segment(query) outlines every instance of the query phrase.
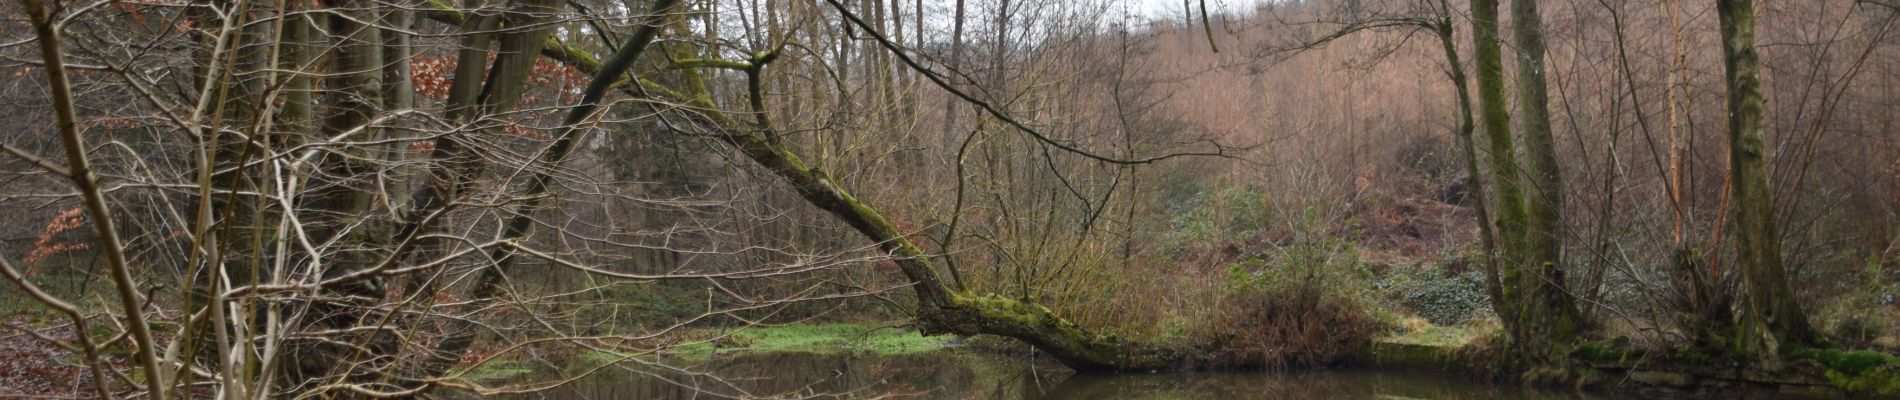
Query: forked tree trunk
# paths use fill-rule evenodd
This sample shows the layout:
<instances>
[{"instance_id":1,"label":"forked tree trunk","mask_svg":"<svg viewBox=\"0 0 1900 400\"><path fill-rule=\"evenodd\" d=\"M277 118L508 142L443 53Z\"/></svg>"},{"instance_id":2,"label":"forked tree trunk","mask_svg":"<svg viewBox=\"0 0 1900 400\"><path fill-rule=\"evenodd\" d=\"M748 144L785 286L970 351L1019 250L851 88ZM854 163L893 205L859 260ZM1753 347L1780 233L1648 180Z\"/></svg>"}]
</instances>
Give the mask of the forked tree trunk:
<instances>
[{"instance_id":1,"label":"forked tree trunk","mask_svg":"<svg viewBox=\"0 0 1900 400\"><path fill-rule=\"evenodd\" d=\"M1531 160L1527 169L1517 161L1517 147L1510 128L1509 105L1505 96L1497 0L1474 0L1472 8L1473 33L1478 94L1492 177L1497 244L1501 254L1497 295L1498 313L1523 367L1555 366L1577 328L1574 309L1561 283L1560 260L1561 239L1560 200L1561 196L1550 135L1542 63L1542 38L1534 3L1522 0L1514 2L1519 78L1519 99L1526 104L1524 129ZM1529 177L1520 176L1520 169L1525 169Z\"/></svg>"}]
</instances>

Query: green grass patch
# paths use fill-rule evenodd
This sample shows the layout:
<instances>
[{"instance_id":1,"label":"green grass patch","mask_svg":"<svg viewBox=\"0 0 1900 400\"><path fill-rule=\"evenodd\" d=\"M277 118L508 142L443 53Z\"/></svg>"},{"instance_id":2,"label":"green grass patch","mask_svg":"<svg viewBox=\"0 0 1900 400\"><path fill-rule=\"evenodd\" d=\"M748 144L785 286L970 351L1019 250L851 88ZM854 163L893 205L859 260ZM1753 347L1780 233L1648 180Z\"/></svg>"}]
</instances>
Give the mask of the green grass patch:
<instances>
[{"instance_id":1,"label":"green grass patch","mask_svg":"<svg viewBox=\"0 0 1900 400\"><path fill-rule=\"evenodd\" d=\"M1851 351L1821 350L1811 350L1797 354L1817 360L1831 369L1853 374L1865 373L1886 365L1900 365L1900 359L1885 353L1867 350Z\"/></svg>"},{"instance_id":2,"label":"green grass patch","mask_svg":"<svg viewBox=\"0 0 1900 400\"><path fill-rule=\"evenodd\" d=\"M1476 330L1471 328L1460 326L1426 325L1395 336L1374 339L1383 342L1428 346L1454 348L1462 346L1482 334Z\"/></svg>"},{"instance_id":3,"label":"green grass patch","mask_svg":"<svg viewBox=\"0 0 1900 400\"><path fill-rule=\"evenodd\" d=\"M467 379L488 381L508 379L533 372L535 369L524 363L495 360L480 365L469 371L462 376Z\"/></svg>"},{"instance_id":4,"label":"green grass patch","mask_svg":"<svg viewBox=\"0 0 1900 400\"><path fill-rule=\"evenodd\" d=\"M1814 360L1826 368L1826 376L1838 387L1851 393L1872 394L1883 396L1891 396L1900 395L1900 357L1881 352L1868 350L1848 351L1821 349L1801 349L1788 353L1793 358Z\"/></svg>"},{"instance_id":5,"label":"green grass patch","mask_svg":"<svg viewBox=\"0 0 1900 400\"><path fill-rule=\"evenodd\" d=\"M716 349L721 352L737 351L754 352L799 352L828 354L855 353L888 355L921 353L945 348L950 339L944 336L926 337L913 330L852 323L831 323L827 324L798 324L778 326L759 326L740 329L721 339L677 347L671 352L684 356L707 355ZM718 334L705 335L715 338Z\"/></svg>"},{"instance_id":6,"label":"green grass patch","mask_svg":"<svg viewBox=\"0 0 1900 400\"><path fill-rule=\"evenodd\" d=\"M1570 358L1595 362L1619 362L1627 360L1628 354L1621 349L1621 345L1617 343L1593 342L1579 343L1570 353Z\"/></svg>"}]
</instances>

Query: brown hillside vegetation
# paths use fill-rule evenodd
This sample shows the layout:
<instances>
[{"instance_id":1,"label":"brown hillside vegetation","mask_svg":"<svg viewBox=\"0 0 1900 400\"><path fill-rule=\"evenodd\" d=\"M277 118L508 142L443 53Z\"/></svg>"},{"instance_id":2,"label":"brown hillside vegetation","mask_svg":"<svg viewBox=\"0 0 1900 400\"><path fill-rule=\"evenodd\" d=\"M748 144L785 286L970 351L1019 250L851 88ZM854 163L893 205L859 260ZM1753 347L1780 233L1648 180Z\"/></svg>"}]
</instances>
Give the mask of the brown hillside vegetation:
<instances>
[{"instance_id":1,"label":"brown hillside vegetation","mask_svg":"<svg viewBox=\"0 0 1900 400\"><path fill-rule=\"evenodd\" d=\"M1808 371L1847 392L1900 395L1900 272L1900 32L1900 5L1891 0L1830 1L1422 0L1217 1L1145 17L1119 0L817 0L171 1L9 0L0 14L0 192L0 343L31 350L1 356L0 396L392 398L544 392L605 370L718 383L692 389L724 397L770 397L701 369L694 355L766 342L745 330L837 322L895 325L908 335L952 336L1010 351L1031 349L1080 371L1303 368L1339 364L1375 342L1449 331L1484 370L1531 381L1595 382L1592 368L1651 356L1695 367Z\"/></svg>"}]
</instances>

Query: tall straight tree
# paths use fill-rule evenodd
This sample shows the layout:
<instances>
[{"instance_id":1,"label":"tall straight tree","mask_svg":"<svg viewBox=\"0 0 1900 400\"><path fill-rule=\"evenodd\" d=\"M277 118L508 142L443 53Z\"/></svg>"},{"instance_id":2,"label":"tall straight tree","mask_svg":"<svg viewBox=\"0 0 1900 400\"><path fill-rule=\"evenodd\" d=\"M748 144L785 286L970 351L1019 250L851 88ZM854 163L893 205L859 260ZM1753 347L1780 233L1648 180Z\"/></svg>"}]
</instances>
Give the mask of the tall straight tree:
<instances>
[{"instance_id":1,"label":"tall straight tree","mask_svg":"<svg viewBox=\"0 0 1900 400\"><path fill-rule=\"evenodd\" d=\"M1731 210L1733 214L1735 244L1742 275L1742 346L1758 355L1772 355L1780 343L1812 343L1814 333L1787 280L1782 261L1779 236L1774 220L1773 192L1770 186L1763 127L1764 104L1759 73L1760 61L1755 45L1755 14L1752 0L1717 0L1726 76L1728 116L1727 131L1730 148Z\"/></svg>"},{"instance_id":2,"label":"tall straight tree","mask_svg":"<svg viewBox=\"0 0 1900 400\"><path fill-rule=\"evenodd\" d=\"M1564 186L1551 129L1545 62L1545 42L1541 17L1535 0L1512 0L1513 37L1517 58L1517 92L1521 116L1518 120L1525 147L1527 183L1526 202L1525 260L1516 283L1524 292L1519 320L1528 344L1542 347L1524 347L1528 359L1540 363L1552 362L1567 352L1569 342L1580 329L1577 309L1566 289L1563 253L1564 237Z\"/></svg>"},{"instance_id":3,"label":"tall straight tree","mask_svg":"<svg viewBox=\"0 0 1900 400\"><path fill-rule=\"evenodd\" d=\"M962 67L961 62L964 44L963 37L966 14L965 0L956 0L952 22L951 45L951 54L946 63L950 70L955 71ZM948 135L955 131L957 108L960 102L952 101L946 101L944 111L944 134Z\"/></svg>"},{"instance_id":4,"label":"tall straight tree","mask_svg":"<svg viewBox=\"0 0 1900 400\"><path fill-rule=\"evenodd\" d=\"M1498 312L1522 361L1530 365L1551 365L1557 360L1578 328L1574 309L1563 289L1559 263L1561 222L1556 216L1562 204L1555 200L1561 193L1554 160L1554 144L1549 135L1548 109L1543 76L1543 38L1535 4L1517 0L1513 5L1519 72L1518 96L1526 102L1523 127L1532 160L1528 169L1519 163L1504 86L1497 0L1474 0L1472 8L1474 54L1480 111L1496 201L1494 219L1501 257L1499 298L1495 303L1504 306ZM1526 185L1538 188L1535 193L1527 192ZM1519 174L1527 171L1530 181Z\"/></svg>"}]
</instances>

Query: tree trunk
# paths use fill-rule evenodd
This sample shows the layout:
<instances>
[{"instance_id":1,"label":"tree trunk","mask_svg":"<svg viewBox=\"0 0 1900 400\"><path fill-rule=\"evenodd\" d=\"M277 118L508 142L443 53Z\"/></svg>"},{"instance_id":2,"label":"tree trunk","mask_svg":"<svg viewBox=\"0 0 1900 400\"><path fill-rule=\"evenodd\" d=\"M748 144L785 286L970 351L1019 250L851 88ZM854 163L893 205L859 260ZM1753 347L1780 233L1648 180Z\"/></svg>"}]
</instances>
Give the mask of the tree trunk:
<instances>
[{"instance_id":1,"label":"tree trunk","mask_svg":"<svg viewBox=\"0 0 1900 400\"><path fill-rule=\"evenodd\" d=\"M1513 34L1517 52L1517 92L1522 114L1518 121L1526 146L1527 188L1525 204L1527 220L1525 256L1518 284L1524 293L1519 317L1523 355L1535 364L1554 365L1568 352L1570 343L1580 329L1576 308L1567 290L1563 250L1565 230L1562 215L1564 208L1564 187L1550 125L1546 76L1544 61L1545 46L1541 18L1534 0L1512 0Z\"/></svg>"},{"instance_id":2,"label":"tree trunk","mask_svg":"<svg viewBox=\"0 0 1900 400\"><path fill-rule=\"evenodd\" d=\"M764 140L760 135L741 130L726 129L720 138L741 150L746 156L784 179L809 203L838 217L889 254L899 270L911 284L918 302L917 316L920 330L926 334L949 333L963 335L991 334L1018 339L1048 353L1072 368L1079 370L1138 370L1176 367L1185 353L1147 347L1122 341L1110 336L1092 334L1041 305L990 295L980 296L965 292L952 292L943 285L925 253L898 230L878 211L851 195L821 171L807 166L801 159L784 147Z\"/></svg>"},{"instance_id":3,"label":"tree trunk","mask_svg":"<svg viewBox=\"0 0 1900 400\"><path fill-rule=\"evenodd\" d=\"M953 74L960 75L960 71L956 71L963 65L962 61L964 25L966 18L966 0L956 0L955 9L952 23L951 54L946 63ZM946 99L944 110L944 134L947 138L954 130L956 126L959 102L954 99Z\"/></svg>"},{"instance_id":4,"label":"tree trunk","mask_svg":"<svg viewBox=\"0 0 1900 400\"><path fill-rule=\"evenodd\" d=\"M1514 141L1509 126L1509 115L1503 88L1504 80L1498 22L1497 0L1473 0L1472 7L1473 44L1480 117L1486 144L1495 202L1494 221L1498 236L1497 243L1502 255L1500 267L1500 301L1505 307L1495 310L1514 342L1517 337L1522 305L1518 300L1521 288L1518 284L1526 243L1522 234L1528 228Z\"/></svg>"},{"instance_id":5,"label":"tree trunk","mask_svg":"<svg viewBox=\"0 0 1900 400\"><path fill-rule=\"evenodd\" d=\"M1478 95L1495 195L1495 226L1501 253L1496 304L1503 306L1496 310L1523 367L1556 366L1576 329L1574 307L1570 306L1556 267L1562 243L1557 226L1562 223L1554 216L1560 209L1552 143L1549 138L1547 104L1542 76L1542 40L1535 7L1528 1L1514 1L1520 72L1519 98L1526 103L1527 122L1523 123L1532 158L1529 181L1521 177L1505 94L1496 0L1473 0L1472 17ZM1528 192L1526 186L1538 186L1536 193Z\"/></svg>"},{"instance_id":6,"label":"tree trunk","mask_svg":"<svg viewBox=\"0 0 1900 400\"><path fill-rule=\"evenodd\" d=\"M1466 179L1471 203L1478 219L1482 249L1481 260L1487 292L1493 310L1507 310L1503 300L1498 263L1498 237L1493 226L1480 164L1481 155L1477 150L1474 139L1475 121L1468 76L1465 72L1455 42L1456 35L1449 0L1440 0L1441 16L1433 28L1439 39L1446 59L1449 79L1456 89L1456 96L1459 107L1459 121L1457 127L1461 148L1465 154Z\"/></svg>"},{"instance_id":7,"label":"tree trunk","mask_svg":"<svg viewBox=\"0 0 1900 400\"><path fill-rule=\"evenodd\" d=\"M505 21L508 27L537 27L499 33L496 59L483 77L489 39L483 35L470 37L459 54L448 105L451 118L460 123L474 122L492 115L504 114L515 107L552 32L544 23L559 11L559 0L523 0L512 5L508 11L494 16L469 15L463 22L464 30L485 31ZM431 169L428 183L411 194L410 210L396 236L401 240L412 240L439 225L440 215L483 170L479 156L464 147L451 135L437 139L431 156L438 164ZM452 366L476 340L474 326L462 326L437 345L422 366L425 376L434 376ZM469 295L471 308L479 309L495 300L500 293L505 268L514 260L506 247L493 250L490 259L498 261L480 272ZM507 237L525 237L541 193L545 192L545 172L538 172L531 180L524 198L532 199L505 226ZM643 48L650 41L657 27L642 25L634 40L626 44ZM417 262L427 262L441 254L438 244L422 246ZM557 164L572 141L560 136L551 152L560 152L548 166ZM679 0L661 0L654 13L665 12ZM588 98L573 113L586 113L597 99ZM414 289L427 274L416 274L410 283ZM596 76L589 89L601 79L616 80L617 76ZM642 22L653 24L658 17L650 16Z\"/></svg>"},{"instance_id":8,"label":"tree trunk","mask_svg":"<svg viewBox=\"0 0 1900 400\"><path fill-rule=\"evenodd\" d=\"M1755 45L1755 18L1752 0L1718 0L1717 5L1721 29L1728 98L1728 137L1730 145L1731 200L1738 262L1742 273L1742 342L1745 350L1757 356L1772 357L1780 344L1812 344L1814 333L1788 281L1782 264L1779 237L1773 218L1773 192L1770 187L1763 127L1763 101L1759 75L1760 63Z\"/></svg>"},{"instance_id":9,"label":"tree trunk","mask_svg":"<svg viewBox=\"0 0 1900 400\"><path fill-rule=\"evenodd\" d=\"M317 253L298 254L297 262L326 279L352 274L368 267L375 257L364 249L373 248L378 235L360 221L372 205L374 195L366 181L376 171L366 148L355 146L338 146L318 158L296 211L307 224L311 243L337 243L317 248ZM331 5L342 15L328 18L328 31L333 37L330 67L326 76L320 136L350 142L373 140L378 136L371 124L382 107L382 43L374 4L361 0L346 0ZM327 296L310 304L312 329L345 329L357 326L366 314L359 311L382 299L380 282L366 278L327 288ZM285 371L292 374L285 383L294 385L347 370L359 374L367 369L345 366L355 352L351 347L327 342L313 342L291 347L290 359L298 363ZM384 348L391 344L384 339L364 339L365 347ZM340 136L346 132L357 132L349 136Z\"/></svg>"},{"instance_id":10,"label":"tree trunk","mask_svg":"<svg viewBox=\"0 0 1900 400\"><path fill-rule=\"evenodd\" d=\"M1113 335L1094 334L1057 315L1047 308L1027 301L950 290L939 280L926 254L877 210L856 198L821 171L810 166L783 144L766 139L777 135L770 129L755 129L721 110L701 87L677 94L666 92L665 103L684 104L694 111L683 116L714 127L703 131L736 148L745 156L784 180L808 203L836 216L884 251L910 284L918 303L916 313L919 329L926 334L997 335L1024 341L1078 370L1143 370L1177 368L1189 362L1207 360L1202 349L1163 347L1127 341ZM571 111L555 146L542 156L542 164L557 165L573 140L573 124L593 110L600 95L615 76L625 72L638 52L637 47L629 56L629 46L603 62L589 57L576 56L573 49L565 47L550 48L543 54L595 75L580 106ZM777 55L768 51L750 60L751 68L761 68ZM652 39L638 32L628 45ZM510 224L526 221L526 214L518 214ZM828 3L844 12L844 5L834 0ZM503 254L496 257L503 265L509 261ZM510 229L509 238L524 233Z\"/></svg>"}]
</instances>

